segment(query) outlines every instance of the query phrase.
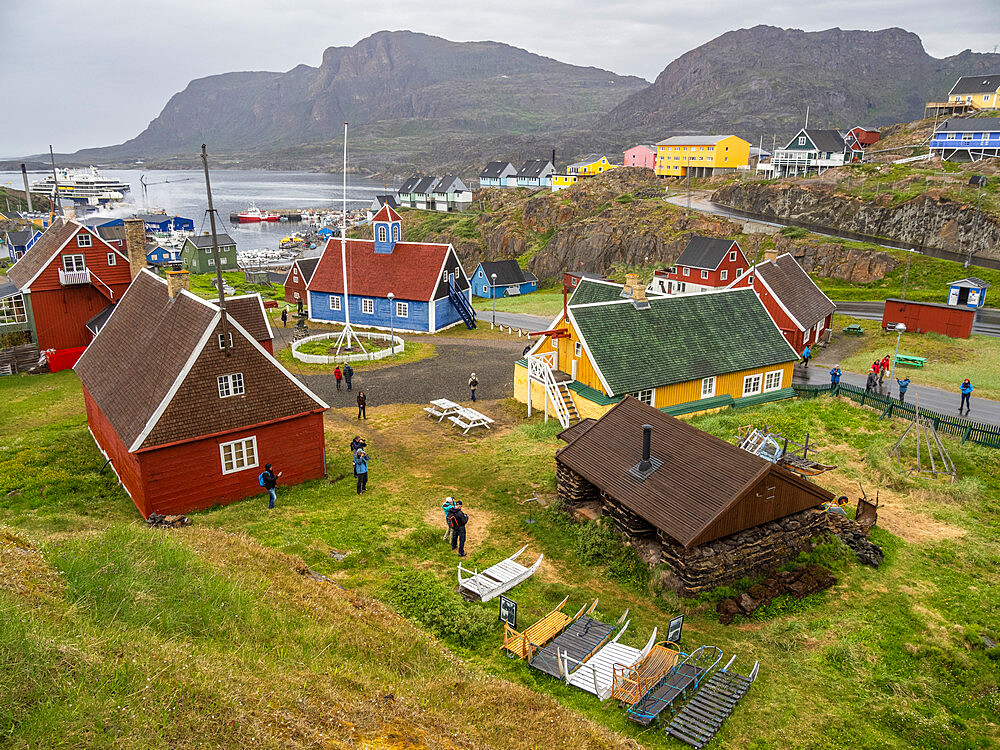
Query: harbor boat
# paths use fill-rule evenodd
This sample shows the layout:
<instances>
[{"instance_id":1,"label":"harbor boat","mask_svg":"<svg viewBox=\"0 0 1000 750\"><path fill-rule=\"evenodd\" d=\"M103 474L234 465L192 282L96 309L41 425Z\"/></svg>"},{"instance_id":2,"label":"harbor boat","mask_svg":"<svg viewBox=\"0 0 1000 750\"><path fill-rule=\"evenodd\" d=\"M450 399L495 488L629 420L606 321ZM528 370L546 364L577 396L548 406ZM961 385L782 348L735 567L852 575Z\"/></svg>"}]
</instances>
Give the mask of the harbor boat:
<instances>
[{"instance_id":1,"label":"harbor boat","mask_svg":"<svg viewBox=\"0 0 1000 750\"><path fill-rule=\"evenodd\" d=\"M76 205L101 206L123 202L130 189L129 183L116 179L103 177L95 167L91 166L87 169L75 169L71 168L57 169L55 175L46 175L43 179L33 182L30 187L30 193L49 197L55 195L57 184L59 199L71 199Z\"/></svg>"},{"instance_id":2,"label":"harbor boat","mask_svg":"<svg viewBox=\"0 0 1000 750\"><path fill-rule=\"evenodd\" d=\"M253 203L251 203L247 210L238 214L238 222L243 223L273 222L277 222L281 219L278 214L269 212L262 210Z\"/></svg>"}]
</instances>

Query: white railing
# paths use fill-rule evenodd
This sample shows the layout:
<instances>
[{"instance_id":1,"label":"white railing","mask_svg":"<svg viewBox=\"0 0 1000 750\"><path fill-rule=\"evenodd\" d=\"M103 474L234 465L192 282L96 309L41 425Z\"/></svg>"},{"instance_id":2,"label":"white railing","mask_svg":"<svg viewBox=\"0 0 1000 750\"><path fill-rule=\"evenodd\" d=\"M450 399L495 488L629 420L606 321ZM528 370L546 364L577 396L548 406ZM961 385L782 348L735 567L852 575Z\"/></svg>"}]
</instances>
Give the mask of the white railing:
<instances>
[{"instance_id":1,"label":"white railing","mask_svg":"<svg viewBox=\"0 0 1000 750\"><path fill-rule=\"evenodd\" d=\"M313 355L305 353L299 350L302 345L308 342L337 338L340 334L336 332L323 333L307 337L293 343L291 348L293 358L307 363L322 364L337 364L349 362L368 361L374 361L404 353L404 341L401 337L385 333L361 331L356 331L356 336L374 341L391 341L392 346L372 352L357 353L353 354L344 353L337 355Z\"/></svg>"},{"instance_id":2,"label":"white railing","mask_svg":"<svg viewBox=\"0 0 1000 750\"><path fill-rule=\"evenodd\" d=\"M114 290L99 278L96 273L91 272L88 268L88 273L90 274L91 280L95 282L100 287L104 287L107 291L107 295L110 300L114 302Z\"/></svg>"},{"instance_id":3,"label":"white railing","mask_svg":"<svg viewBox=\"0 0 1000 750\"><path fill-rule=\"evenodd\" d=\"M88 268L81 271L67 271L61 268L57 270L61 285L90 284L90 272Z\"/></svg>"},{"instance_id":4,"label":"white railing","mask_svg":"<svg viewBox=\"0 0 1000 750\"><path fill-rule=\"evenodd\" d=\"M568 410L565 404L554 376L553 371L557 366L557 352L547 352L527 356L529 380L529 389L528 398L530 407L531 396L530 381L539 382L543 387L545 395L545 403L552 402L556 416L563 428L568 428L570 421Z\"/></svg>"}]
</instances>

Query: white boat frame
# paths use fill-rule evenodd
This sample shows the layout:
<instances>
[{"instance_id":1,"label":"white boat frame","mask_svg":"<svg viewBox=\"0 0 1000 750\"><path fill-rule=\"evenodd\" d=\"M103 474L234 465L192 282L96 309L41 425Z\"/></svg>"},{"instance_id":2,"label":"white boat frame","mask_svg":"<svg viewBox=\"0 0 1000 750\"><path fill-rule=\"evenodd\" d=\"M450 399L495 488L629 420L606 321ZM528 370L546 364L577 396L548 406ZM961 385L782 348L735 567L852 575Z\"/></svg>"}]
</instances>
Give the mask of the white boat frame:
<instances>
[{"instance_id":1,"label":"white boat frame","mask_svg":"<svg viewBox=\"0 0 1000 750\"><path fill-rule=\"evenodd\" d=\"M471 571L458 564L458 578L459 590L463 595L486 602L507 591L531 577L541 564L544 555L540 554L536 562L530 567L524 567L514 561L527 549L526 545L509 557L483 571L476 570ZM463 579L462 572L472 575Z\"/></svg>"},{"instance_id":2,"label":"white boat frame","mask_svg":"<svg viewBox=\"0 0 1000 750\"><path fill-rule=\"evenodd\" d=\"M583 662L579 662L577 668L570 673L570 659L564 654L564 673L568 684L595 695L602 701L611 698L615 665L631 667L646 657L656 642L657 628L653 628L652 634L644 647L640 649L619 643L619 639L631 623L627 621L615 637Z\"/></svg>"}]
</instances>

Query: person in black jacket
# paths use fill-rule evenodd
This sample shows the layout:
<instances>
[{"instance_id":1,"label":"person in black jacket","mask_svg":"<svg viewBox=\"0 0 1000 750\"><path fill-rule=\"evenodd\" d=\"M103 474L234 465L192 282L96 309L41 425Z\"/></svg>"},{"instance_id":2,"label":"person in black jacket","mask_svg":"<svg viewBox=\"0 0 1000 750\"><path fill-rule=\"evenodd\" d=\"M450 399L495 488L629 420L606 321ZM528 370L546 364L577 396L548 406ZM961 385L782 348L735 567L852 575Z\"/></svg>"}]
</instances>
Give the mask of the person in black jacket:
<instances>
[{"instance_id":1,"label":"person in black jacket","mask_svg":"<svg viewBox=\"0 0 1000 750\"><path fill-rule=\"evenodd\" d=\"M260 477L262 485L266 490L269 496L269 509L275 508L277 478L281 477L283 472L274 473L272 469L272 465L269 463L265 465L265 470Z\"/></svg>"},{"instance_id":2,"label":"person in black jacket","mask_svg":"<svg viewBox=\"0 0 1000 750\"><path fill-rule=\"evenodd\" d=\"M353 369L349 363L346 363L342 371L343 376L345 384L348 391L352 391L352 381L354 373Z\"/></svg>"},{"instance_id":3,"label":"person in black jacket","mask_svg":"<svg viewBox=\"0 0 1000 750\"><path fill-rule=\"evenodd\" d=\"M458 556L465 557L464 547L466 536L466 527L468 520L468 515L462 511L462 501L455 501L454 505L447 518L448 524L452 531L452 549L458 551Z\"/></svg>"}]
</instances>

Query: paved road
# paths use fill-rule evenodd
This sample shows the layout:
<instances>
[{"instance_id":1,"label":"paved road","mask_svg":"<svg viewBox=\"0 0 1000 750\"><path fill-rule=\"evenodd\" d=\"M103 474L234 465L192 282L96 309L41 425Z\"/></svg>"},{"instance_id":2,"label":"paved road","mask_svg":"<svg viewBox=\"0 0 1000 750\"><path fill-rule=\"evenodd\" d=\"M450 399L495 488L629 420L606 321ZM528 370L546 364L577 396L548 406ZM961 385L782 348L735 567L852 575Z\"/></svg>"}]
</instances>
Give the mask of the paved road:
<instances>
[{"instance_id":1,"label":"paved road","mask_svg":"<svg viewBox=\"0 0 1000 750\"><path fill-rule=\"evenodd\" d=\"M954 392L913 382L909 387L906 394L906 401L912 403L916 397L921 408L925 408L947 415L958 415L958 407L960 400L957 383ZM974 391L971 403L971 410L967 418L979 422L1000 425L1000 402L976 397ZM794 369L793 382L797 384L820 385L830 383L829 371L833 365L822 365L815 363L807 368L797 364ZM866 386L867 374L850 373L845 371L842 377L842 382L862 388ZM915 372L910 368L897 369L896 377L908 376L915 381L919 381L919 371ZM891 383L886 375L882 393L885 394ZM898 396L898 391L894 381L890 396Z\"/></svg>"},{"instance_id":2,"label":"paved road","mask_svg":"<svg viewBox=\"0 0 1000 750\"><path fill-rule=\"evenodd\" d=\"M513 326L515 329L519 328L525 331L531 331L546 330L551 322L551 318L527 314L496 311L496 325ZM482 321L488 326L493 319L493 312L489 309L476 311L477 320Z\"/></svg>"},{"instance_id":3,"label":"paved road","mask_svg":"<svg viewBox=\"0 0 1000 750\"><path fill-rule=\"evenodd\" d=\"M859 318L881 321L885 302L879 301L836 301L837 312ZM993 309L984 309L977 312L976 319L973 324L973 333L993 336L1000 336L1000 311Z\"/></svg>"}]
</instances>

